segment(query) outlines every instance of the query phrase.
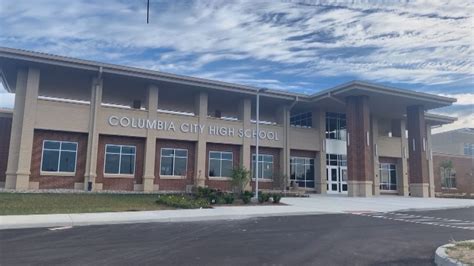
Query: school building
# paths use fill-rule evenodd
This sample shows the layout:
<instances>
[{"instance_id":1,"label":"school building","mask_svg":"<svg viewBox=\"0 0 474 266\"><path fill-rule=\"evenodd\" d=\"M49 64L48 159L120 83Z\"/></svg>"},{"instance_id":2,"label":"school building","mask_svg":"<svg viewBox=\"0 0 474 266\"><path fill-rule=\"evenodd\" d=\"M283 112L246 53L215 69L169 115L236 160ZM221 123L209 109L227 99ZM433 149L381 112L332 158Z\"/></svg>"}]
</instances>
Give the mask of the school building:
<instances>
[{"instance_id":1,"label":"school building","mask_svg":"<svg viewBox=\"0 0 474 266\"><path fill-rule=\"evenodd\" d=\"M123 66L8 48L0 48L0 63L2 83L8 91L16 94L13 112L0 110L0 187L17 190L42 189L110 190L156 192L163 191L185 191L194 186L207 186L230 191L232 169L240 165L252 170L253 180L250 185L255 186L255 165L259 166L259 188L272 190L288 177L285 185L319 193L337 193L364 197L382 194L422 197L435 196L431 127L453 122L455 118L431 114L430 110L451 105L456 99L358 81L354 81L310 95L256 88L248 86ZM256 130L256 99L259 94L259 131ZM255 145L259 137L259 157L255 157Z\"/></svg>"}]
</instances>

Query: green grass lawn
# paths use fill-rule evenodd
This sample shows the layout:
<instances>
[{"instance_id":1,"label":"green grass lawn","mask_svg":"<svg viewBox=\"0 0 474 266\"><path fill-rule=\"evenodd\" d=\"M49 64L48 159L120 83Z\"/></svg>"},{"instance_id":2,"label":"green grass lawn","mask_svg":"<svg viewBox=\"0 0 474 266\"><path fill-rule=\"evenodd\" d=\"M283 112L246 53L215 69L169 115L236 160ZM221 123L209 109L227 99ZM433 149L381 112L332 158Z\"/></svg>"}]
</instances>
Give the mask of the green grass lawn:
<instances>
[{"instance_id":1,"label":"green grass lawn","mask_svg":"<svg viewBox=\"0 0 474 266\"><path fill-rule=\"evenodd\" d=\"M67 194L45 193L41 194L31 193L0 193L0 215L42 214L63 213L80 213L103 212L136 211L170 209L170 208L156 203L158 196L150 194Z\"/></svg>"}]
</instances>

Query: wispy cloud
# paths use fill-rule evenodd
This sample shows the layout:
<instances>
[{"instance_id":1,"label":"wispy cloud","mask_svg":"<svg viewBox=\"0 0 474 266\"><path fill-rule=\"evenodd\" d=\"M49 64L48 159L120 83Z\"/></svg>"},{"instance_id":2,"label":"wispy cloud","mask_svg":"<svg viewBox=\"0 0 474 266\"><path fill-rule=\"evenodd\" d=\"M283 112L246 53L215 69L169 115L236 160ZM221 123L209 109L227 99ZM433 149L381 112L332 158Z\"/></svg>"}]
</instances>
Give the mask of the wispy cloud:
<instances>
[{"instance_id":1,"label":"wispy cloud","mask_svg":"<svg viewBox=\"0 0 474 266\"><path fill-rule=\"evenodd\" d=\"M448 94L462 99L459 103L468 104L472 99L474 62L472 17L474 5L471 1L353 1L349 2L300 0L290 1L218 1L214 0L196 1L175 1L151 0L151 24L145 24L145 1L110 0L106 2L85 0L69 1L48 0L26 1L3 0L0 15L1 30L0 45L128 65L277 89L311 93L353 79L361 79L400 86L409 89Z\"/></svg>"}]
</instances>

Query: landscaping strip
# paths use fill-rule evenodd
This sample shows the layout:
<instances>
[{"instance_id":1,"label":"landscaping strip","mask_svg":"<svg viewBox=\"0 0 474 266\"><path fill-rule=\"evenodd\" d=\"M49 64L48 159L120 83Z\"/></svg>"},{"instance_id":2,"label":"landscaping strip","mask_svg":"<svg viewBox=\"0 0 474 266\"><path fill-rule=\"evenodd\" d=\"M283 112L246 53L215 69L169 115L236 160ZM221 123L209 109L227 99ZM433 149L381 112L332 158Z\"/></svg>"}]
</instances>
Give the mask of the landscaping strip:
<instances>
[{"instance_id":1,"label":"landscaping strip","mask_svg":"<svg viewBox=\"0 0 474 266\"><path fill-rule=\"evenodd\" d=\"M37 193L0 193L0 215L44 214L51 214L60 213L64 214L75 213L115 212L132 211L139 211L156 210L171 209L172 207L155 203L159 196L156 194L114 194L92 193L45 193L41 194Z\"/></svg>"}]
</instances>

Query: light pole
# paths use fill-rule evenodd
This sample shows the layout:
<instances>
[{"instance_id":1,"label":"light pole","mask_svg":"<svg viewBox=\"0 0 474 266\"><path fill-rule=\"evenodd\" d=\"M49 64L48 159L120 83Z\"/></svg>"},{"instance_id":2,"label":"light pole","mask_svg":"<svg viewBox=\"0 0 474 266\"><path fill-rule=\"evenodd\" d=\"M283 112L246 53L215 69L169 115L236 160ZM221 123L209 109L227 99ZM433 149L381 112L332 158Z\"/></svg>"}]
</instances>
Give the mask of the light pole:
<instances>
[{"instance_id":1,"label":"light pole","mask_svg":"<svg viewBox=\"0 0 474 266\"><path fill-rule=\"evenodd\" d=\"M256 97L256 136L255 161L256 163L255 168L255 177L256 175L255 182L255 197L258 201L259 185L259 147L260 117L260 93L265 91L268 89L264 88L261 88L257 90Z\"/></svg>"}]
</instances>

